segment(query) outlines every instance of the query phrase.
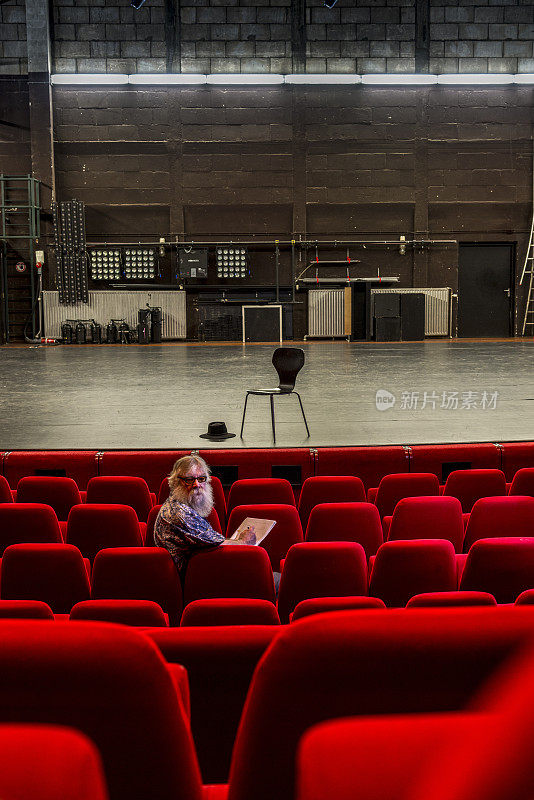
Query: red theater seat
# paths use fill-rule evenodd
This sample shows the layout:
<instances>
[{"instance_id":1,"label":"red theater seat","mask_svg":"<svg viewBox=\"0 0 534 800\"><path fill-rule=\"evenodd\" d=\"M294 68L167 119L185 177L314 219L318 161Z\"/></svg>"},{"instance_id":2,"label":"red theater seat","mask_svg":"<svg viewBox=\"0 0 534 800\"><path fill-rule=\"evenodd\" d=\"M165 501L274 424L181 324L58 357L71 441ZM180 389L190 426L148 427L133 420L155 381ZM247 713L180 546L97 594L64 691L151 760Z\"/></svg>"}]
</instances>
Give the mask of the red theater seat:
<instances>
[{"instance_id":1,"label":"red theater seat","mask_svg":"<svg viewBox=\"0 0 534 800\"><path fill-rule=\"evenodd\" d=\"M506 482L503 471L496 469L473 469L469 470L456 470L450 473L445 484L443 495L456 497L461 501L463 512L470 512L475 502L482 497L499 496L507 495Z\"/></svg>"},{"instance_id":2,"label":"red theater seat","mask_svg":"<svg viewBox=\"0 0 534 800\"><path fill-rule=\"evenodd\" d=\"M271 601L259 599L239 598L217 598L213 599L199 599L188 604L183 611L181 622L181 626L217 626L240 625L280 625L280 620L276 608Z\"/></svg>"},{"instance_id":3,"label":"red theater seat","mask_svg":"<svg viewBox=\"0 0 534 800\"><path fill-rule=\"evenodd\" d=\"M452 591L448 592L432 592L416 595L411 598L406 605L407 608L462 606L486 606L490 605L495 606L496 602L494 596L486 592L474 591Z\"/></svg>"},{"instance_id":4,"label":"red theater seat","mask_svg":"<svg viewBox=\"0 0 534 800\"><path fill-rule=\"evenodd\" d=\"M507 481L512 481L516 472L523 468L529 468L534 467L534 442L512 442L502 444L502 468L505 473Z\"/></svg>"},{"instance_id":5,"label":"red theater seat","mask_svg":"<svg viewBox=\"0 0 534 800\"><path fill-rule=\"evenodd\" d=\"M151 492L157 492L164 475L168 475L171 471L174 463L180 458L190 453L185 450L126 450L124 451L106 451L100 455L98 475L103 476L133 476L142 478L146 481Z\"/></svg>"},{"instance_id":6,"label":"red theater seat","mask_svg":"<svg viewBox=\"0 0 534 800\"><path fill-rule=\"evenodd\" d=\"M295 755L298 742L304 732L317 722L353 715L409 714L460 710L471 700L495 669L533 640L534 634L532 609L500 608L427 609L344 612L317 615L281 629L256 670L236 738L229 781L228 800L290 800L294 797ZM380 749L382 769L386 771L395 753ZM391 797L378 791L373 798Z\"/></svg>"},{"instance_id":7,"label":"red theater seat","mask_svg":"<svg viewBox=\"0 0 534 800\"><path fill-rule=\"evenodd\" d=\"M372 569L370 579L369 594L382 599L387 606L398 607L405 606L409 599L416 594L439 591L452 591L457 589L456 563L453 545L448 540L427 540L399 541L387 542L379 548Z\"/></svg>"},{"instance_id":8,"label":"red theater seat","mask_svg":"<svg viewBox=\"0 0 534 800\"><path fill-rule=\"evenodd\" d=\"M362 545L368 558L376 553L378 548L383 542L382 529L377 508L372 504L365 502L349 502L345 503L323 503L314 507L310 513L305 537L305 541L353 541Z\"/></svg>"},{"instance_id":9,"label":"red theater seat","mask_svg":"<svg viewBox=\"0 0 534 800\"><path fill-rule=\"evenodd\" d=\"M145 541L145 545L150 547L154 546L154 528L157 517L161 508L161 505L154 505L150 511L148 516L146 526Z\"/></svg>"},{"instance_id":10,"label":"red theater seat","mask_svg":"<svg viewBox=\"0 0 534 800\"><path fill-rule=\"evenodd\" d=\"M289 481L284 479L270 478L254 478L235 481L231 486L228 499L227 511L229 515L233 509L238 506L254 504L278 504L295 505L295 500L293 490Z\"/></svg>"},{"instance_id":11,"label":"red theater seat","mask_svg":"<svg viewBox=\"0 0 534 800\"><path fill-rule=\"evenodd\" d=\"M98 623L59 623L2 621L0 625L2 656L0 660L0 682L3 688L0 700L0 716L5 721L49 723L73 727L88 736L100 751L111 800L131 800L135 798L160 798L164 800L201 800L202 792L198 767L186 717L170 672L157 649L146 637L128 627Z\"/></svg>"},{"instance_id":12,"label":"red theater seat","mask_svg":"<svg viewBox=\"0 0 534 800\"><path fill-rule=\"evenodd\" d=\"M354 542L306 542L293 545L289 550L286 557L280 583L278 599L278 612L282 623L289 623L289 616L301 600L317 597L367 595L367 565L365 552L362 546Z\"/></svg>"},{"instance_id":13,"label":"red theater seat","mask_svg":"<svg viewBox=\"0 0 534 800\"><path fill-rule=\"evenodd\" d=\"M256 598L274 602L275 597L272 569L268 554L262 547L244 545L240 546L224 546L197 553L189 560L184 581L184 601L186 605L195 600L206 598L229 597Z\"/></svg>"},{"instance_id":14,"label":"red theater seat","mask_svg":"<svg viewBox=\"0 0 534 800\"><path fill-rule=\"evenodd\" d=\"M509 495L513 496L517 495L534 497L534 467L529 468L524 468L517 471L513 477L509 491Z\"/></svg>"},{"instance_id":15,"label":"red theater seat","mask_svg":"<svg viewBox=\"0 0 534 800\"><path fill-rule=\"evenodd\" d=\"M299 602L290 616L290 622L295 622L301 619L315 614L335 611L348 610L354 610L385 609L386 607L383 601L378 598L363 596L348 596L346 597L330 597L310 598Z\"/></svg>"},{"instance_id":16,"label":"red theater seat","mask_svg":"<svg viewBox=\"0 0 534 800\"><path fill-rule=\"evenodd\" d=\"M76 547L68 544L14 544L5 549L2 559L0 593L1 598L7 600L40 600L48 604L55 614L68 614L75 603L90 598L90 586L88 572L81 553Z\"/></svg>"},{"instance_id":17,"label":"red theater seat","mask_svg":"<svg viewBox=\"0 0 534 800\"><path fill-rule=\"evenodd\" d=\"M501 447L492 443L463 443L459 444L447 444L415 445L410 447L410 468L412 472L432 472L438 477L440 484L444 484L449 474L454 470L497 469L501 468Z\"/></svg>"},{"instance_id":18,"label":"red theater seat","mask_svg":"<svg viewBox=\"0 0 534 800\"><path fill-rule=\"evenodd\" d=\"M534 497L517 496L509 497L492 497L482 498L476 501L470 514L465 534L464 551L468 552L473 543L480 539L508 537L525 537L534 536Z\"/></svg>"},{"instance_id":19,"label":"red theater seat","mask_svg":"<svg viewBox=\"0 0 534 800\"><path fill-rule=\"evenodd\" d=\"M364 485L360 478L353 476L314 476L306 479L302 486L298 507L302 525L305 531L312 508L320 504L332 503L366 502Z\"/></svg>"},{"instance_id":20,"label":"red theater seat","mask_svg":"<svg viewBox=\"0 0 534 800\"><path fill-rule=\"evenodd\" d=\"M268 504L241 505L233 509L229 517L227 529L227 536L231 536L242 522L248 517L253 518L276 520L276 524L260 545L267 551L274 571L280 571L280 560L284 558L292 545L303 541L303 534L299 516L295 505Z\"/></svg>"},{"instance_id":21,"label":"red theater seat","mask_svg":"<svg viewBox=\"0 0 534 800\"><path fill-rule=\"evenodd\" d=\"M438 496L439 490L439 481L433 473L402 473L383 476L377 490L369 489L368 499L376 504L381 517L393 514L396 505L401 499L409 497Z\"/></svg>"},{"instance_id":22,"label":"red theater seat","mask_svg":"<svg viewBox=\"0 0 534 800\"><path fill-rule=\"evenodd\" d=\"M534 605L534 589L529 589L524 591L516 598L515 603L517 605Z\"/></svg>"},{"instance_id":23,"label":"red theater seat","mask_svg":"<svg viewBox=\"0 0 534 800\"><path fill-rule=\"evenodd\" d=\"M0 555L9 545L21 543L61 543L63 539L57 517L53 509L49 505L29 503L27 504L11 503L0 504Z\"/></svg>"},{"instance_id":24,"label":"red theater seat","mask_svg":"<svg viewBox=\"0 0 534 800\"><path fill-rule=\"evenodd\" d=\"M63 476L71 478L75 481L80 490L85 490L90 478L97 475L97 451L12 451L4 454L3 467L3 473L11 487L15 487L21 478L28 476Z\"/></svg>"},{"instance_id":25,"label":"red theater seat","mask_svg":"<svg viewBox=\"0 0 534 800\"><path fill-rule=\"evenodd\" d=\"M59 521L67 521L70 510L73 506L82 502L78 487L73 479L65 477L25 477L20 479L17 486L17 503L36 503L49 505L53 508Z\"/></svg>"},{"instance_id":26,"label":"red theater seat","mask_svg":"<svg viewBox=\"0 0 534 800\"><path fill-rule=\"evenodd\" d=\"M48 725L5 725L0 725L0 795L7 800L94 800L109 800L100 755L93 742L81 733L70 728Z\"/></svg>"},{"instance_id":27,"label":"red theater seat","mask_svg":"<svg viewBox=\"0 0 534 800\"><path fill-rule=\"evenodd\" d=\"M116 599L151 600L159 604L164 612L168 614L170 624L178 626L182 610L182 593L180 581L173 560L167 550L157 547L129 548L106 549L99 551L95 557L92 575L91 599Z\"/></svg>"},{"instance_id":28,"label":"red theater seat","mask_svg":"<svg viewBox=\"0 0 534 800\"><path fill-rule=\"evenodd\" d=\"M211 476L211 484L213 493L214 507L216 511L222 527L225 528L226 524L226 502L223 487L221 481L215 476ZM169 490L168 479L164 478L161 483L158 496L158 505L162 505L166 501L169 496Z\"/></svg>"},{"instance_id":29,"label":"red theater seat","mask_svg":"<svg viewBox=\"0 0 534 800\"><path fill-rule=\"evenodd\" d=\"M456 552L461 554L464 537L464 528L461 504L455 497L411 497L400 500L395 507L388 532L388 540L437 539L447 539L452 543Z\"/></svg>"},{"instance_id":30,"label":"red theater seat","mask_svg":"<svg viewBox=\"0 0 534 800\"><path fill-rule=\"evenodd\" d=\"M45 602L34 600L0 600L0 619L45 619L54 620L54 615L50 607Z\"/></svg>"},{"instance_id":31,"label":"red theater seat","mask_svg":"<svg viewBox=\"0 0 534 800\"><path fill-rule=\"evenodd\" d=\"M119 504L128 505L134 508L140 521L146 522L150 510L155 503L155 499L151 494L145 480L139 477L123 476L94 477L88 482L86 503L91 504Z\"/></svg>"},{"instance_id":32,"label":"red theater seat","mask_svg":"<svg viewBox=\"0 0 534 800\"><path fill-rule=\"evenodd\" d=\"M461 578L460 590L473 590L489 592L494 595L498 603L513 603L520 594L527 589L534 587L534 538L509 538L482 539L475 542L469 550Z\"/></svg>"},{"instance_id":33,"label":"red theater seat","mask_svg":"<svg viewBox=\"0 0 534 800\"><path fill-rule=\"evenodd\" d=\"M70 613L70 620L74 621L85 620L113 622L131 626L160 627L166 627L168 623L161 607L156 602L145 600L89 600L80 602L73 606Z\"/></svg>"},{"instance_id":34,"label":"red theater seat","mask_svg":"<svg viewBox=\"0 0 534 800\"><path fill-rule=\"evenodd\" d=\"M9 484L7 480L4 476L0 475L0 503L13 503L13 496Z\"/></svg>"},{"instance_id":35,"label":"red theater seat","mask_svg":"<svg viewBox=\"0 0 534 800\"><path fill-rule=\"evenodd\" d=\"M143 543L139 522L132 506L108 504L95 504L93 505L78 505L73 507L68 518L66 537L67 542L79 548L83 555L87 557L92 561L98 551L105 548L124 547L141 547Z\"/></svg>"},{"instance_id":36,"label":"red theater seat","mask_svg":"<svg viewBox=\"0 0 534 800\"><path fill-rule=\"evenodd\" d=\"M171 629L158 629L147 633L159 647L167 661L181 664L188 670L191 695L191 725L205 783L223 783L227 781L232 746L249 686L255 667L274 638L279 635L280 626L256 626L206 627L187 627Z\"/></svg>"}]
</instances>

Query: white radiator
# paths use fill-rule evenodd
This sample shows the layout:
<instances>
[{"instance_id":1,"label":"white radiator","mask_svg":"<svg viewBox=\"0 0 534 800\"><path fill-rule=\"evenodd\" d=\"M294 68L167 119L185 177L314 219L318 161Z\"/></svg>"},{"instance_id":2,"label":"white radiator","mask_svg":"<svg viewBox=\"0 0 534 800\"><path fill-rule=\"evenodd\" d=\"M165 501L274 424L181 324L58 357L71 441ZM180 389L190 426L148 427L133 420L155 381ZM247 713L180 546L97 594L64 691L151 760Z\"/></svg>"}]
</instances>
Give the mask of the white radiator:
<instances>
[{"instance_id":1,"label":"white radiator","mask_svg":"<svg viewBox=\"0 0 534 800\"><path fill-rule=\"evenodd\" d=\"M104 327L112 319L124 319L132 326L136 326L138 321L138 310L148 305L162 308L163 320L162 339L186 339L186 297L184 291L163 291L151 290L133 291L102 290L89 292L89 302L72 305L59 304L58 291L43 291L44 336L55 338L61 337L61 324L67 319L93 319Z\"/></svg>"},{"instance_id":2,"label":"white radiator","mask_svg":"<svg viewBox=\"0 0 534 800\"><path fill-rule=\"evenodd\" d=\"M425 336L449 336L450 302L451 288L394 288L392 289L371 289L371 298L373 301L373 296L380 293L421 293L425 295Z\"/></svg>"},{"instance_id":3,"label":"white radiator","mask_svg":"<svg viewBox=\"0 0 534 800\"><path fill-rule=\"evenodd\" d=\"M308 337L346 337L344 326L344 289L316 289L308 291Z\"/></svg>"}]
</instances>

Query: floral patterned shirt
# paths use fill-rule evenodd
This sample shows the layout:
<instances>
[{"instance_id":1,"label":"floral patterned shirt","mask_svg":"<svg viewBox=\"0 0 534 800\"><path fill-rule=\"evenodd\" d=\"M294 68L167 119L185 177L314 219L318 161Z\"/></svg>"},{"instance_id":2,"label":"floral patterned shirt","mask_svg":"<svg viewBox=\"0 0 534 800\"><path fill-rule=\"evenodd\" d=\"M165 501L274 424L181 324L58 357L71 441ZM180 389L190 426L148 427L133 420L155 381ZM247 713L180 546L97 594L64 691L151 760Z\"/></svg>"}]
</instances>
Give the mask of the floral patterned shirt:
<instances>
[{"instance_id":1,"label":"floral patterned shirt","mask_svg":"<svg viewBox=\"0 0 534 800\"><path fill-rule=\"evenodd\" d=\"M208 521L195 512L188 504L170 498L163 504L156 519L154 530L154 541L156 545L167 549L171 555L182 578L189 559L199 549L211 546L217 546L225 541L225 537L214 530Z\"/></svg>"}]
</instances>

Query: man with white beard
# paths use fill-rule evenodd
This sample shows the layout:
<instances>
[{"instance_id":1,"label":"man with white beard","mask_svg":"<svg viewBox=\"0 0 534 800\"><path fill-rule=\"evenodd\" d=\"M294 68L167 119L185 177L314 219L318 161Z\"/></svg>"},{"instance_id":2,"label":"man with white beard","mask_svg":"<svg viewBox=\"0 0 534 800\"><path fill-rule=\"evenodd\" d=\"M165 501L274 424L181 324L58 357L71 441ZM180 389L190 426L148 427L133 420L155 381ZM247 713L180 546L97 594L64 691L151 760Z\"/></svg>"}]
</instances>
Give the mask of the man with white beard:
<instances>
[{"instance_id":1,"label":"man with white beard","mask_svg":"<svg viewBox=\"0 0 534 800\"><path fill-rule=\"evenodd\" d=\"M174 465L168 478L170 493L168 500L162 505L156 520L154 530L154 541L156 545L167 549L173 558L181 578L183 579L189 558L196 552L207 547L242 543L229 540L212 528L207 519L213 508L213 496L208 465L201 457L192 455L182 457Z\"/></svg>"}]
</instances>

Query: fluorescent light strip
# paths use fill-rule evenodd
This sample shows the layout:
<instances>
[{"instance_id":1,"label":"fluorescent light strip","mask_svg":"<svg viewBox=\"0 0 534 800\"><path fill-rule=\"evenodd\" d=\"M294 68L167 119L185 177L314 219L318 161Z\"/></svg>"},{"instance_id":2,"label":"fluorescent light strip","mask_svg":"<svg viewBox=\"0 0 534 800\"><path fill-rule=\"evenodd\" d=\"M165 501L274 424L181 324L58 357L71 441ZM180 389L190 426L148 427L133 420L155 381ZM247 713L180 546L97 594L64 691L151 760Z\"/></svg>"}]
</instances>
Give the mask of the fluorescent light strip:
<instances>
[{"instance_id":1,"label":"fluorescent light strip","mask_svg":"<svg viewBox=\"0 0 534 800\"><path fill-rule=\"evenodd\" d=\"M519 84L534 84L534 73L524 73L522 74L517 74L513 76L514 83Z\"/></svg>"},{"instance_id":2,"label":"fluorescent light strip","mask_svg":"<svg viewBox=\"0 0 534 800\"><path fill-rule=\"evenodd\" d=\"M269 73L261 74L245 74L241 73L229 74L216 73L216 74L207 74L206 81L209 84L222 85L263 85L284 84L284 76L280 74L273 74Z\"/></svg>"},{"instance_id":3,"label":"fluorescent light strip","mask_svg":"<svg viewBox=\"0 0 534 800\"><path fill-rule=\"evenodd\" d=\"M155 73L143 74L140 73L128 75L129 83L133 85L137 84L152 85L201 85L206 83L207 76L203 74L187 73L164 74L160 73Z\"/></svg>"},{"instance_id":4,"label":"fluorescent light strip","mask_svg":"<svg viewBox=\"0 0 534 800\"><path fill-rule=\"evenodd\" d=\"M310 85L323 84L357 84L361 82L361 76L354 74L338 74L326 73L324 74L293 74L284 76L284 82L287 84L306 84Z\"/></svg>"},{"instance_id":5,"label":"fluorescent light strip","mask_svg":"<svg viewBox=\"0 0 534 800\"><path fill-rule=\"evenodd\" d=\"M370 85L431 85L437 83L437 75L429 74L402 74L368 74L362 75L362 83Z\"/></svg>"},{"instance_id":6,"label":"fluorescent light strip","mask_svg":"<svg viewBox=\"0 0 534 800\"><path fill-rule=\"evenodd\" d=\"M442 74L437 76L437 83L443 85L504 85L513 83L515 76L510 74L486 74L482 73L474 74L462 74Z\"/></svg>"},{"instance_id":7,"label":"fluorescent light strip","mask_svg":"<svg viewBox=\"0 0 534 800\"><path fill-rule=\"evenodd\" d=\"M129 80L129 76L124 74L114 74L110 73L96 74L85 74L77 73L75 74L53 74L51 77L51 83L55 85L115 85L119 85L128 84Z\"/></svg>"}]
</instances>

